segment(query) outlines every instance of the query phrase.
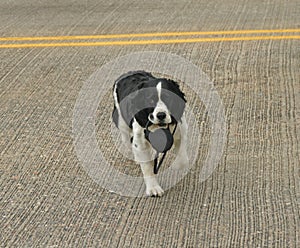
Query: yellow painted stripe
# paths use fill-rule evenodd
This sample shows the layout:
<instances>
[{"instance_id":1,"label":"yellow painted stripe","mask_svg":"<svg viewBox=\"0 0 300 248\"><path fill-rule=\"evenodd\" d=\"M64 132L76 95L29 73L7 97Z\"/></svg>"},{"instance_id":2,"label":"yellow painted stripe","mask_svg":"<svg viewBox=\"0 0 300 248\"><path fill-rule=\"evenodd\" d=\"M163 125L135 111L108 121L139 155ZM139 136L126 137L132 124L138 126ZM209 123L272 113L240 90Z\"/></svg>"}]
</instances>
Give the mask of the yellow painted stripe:
<instances>
[{"instance_id":1,"label":"yellow painted stripe","mask_svg":"<svg viewBox=\"0 0 300 248\"><path fill-rule=\"evenodd\" d=\"M72 47L101 46L113 46L124 45L122 46L129 45L141 45L164 44L188 43L212 42L239 41L267 40L283 40L300 39L300 34L295 36L256 36L234 37L229 37L207 38L202 38L180 39L175 39L153 40L142 40L122 41L118 41L96 42L81 42L59 43L41 43L7 44L0 44L0 48L24 48L47 47Z\"/></svg>"},{"instance_id":2,"label":"yellow painted stripe","mask_svg":"<svg viewBox=\"0 0 300 248\"><path fill-rule=\"evenodd\" d=\"M93 35L71 36L62 36L28 37L0 37L0 41L40 41L45 40L49 41L58 40L80 40L87 39L85 40L92 39L108 39L131 38L155 37L185 36L191 36L214 35L223 35L254 34L287 33L296 33L300 32L300 29L277 29L275 30L240 30L218 31L210 31L180 32L176 32L154 33L147 33L125 34L117 34L97 35Z\"/></svg>"}]
</instances>

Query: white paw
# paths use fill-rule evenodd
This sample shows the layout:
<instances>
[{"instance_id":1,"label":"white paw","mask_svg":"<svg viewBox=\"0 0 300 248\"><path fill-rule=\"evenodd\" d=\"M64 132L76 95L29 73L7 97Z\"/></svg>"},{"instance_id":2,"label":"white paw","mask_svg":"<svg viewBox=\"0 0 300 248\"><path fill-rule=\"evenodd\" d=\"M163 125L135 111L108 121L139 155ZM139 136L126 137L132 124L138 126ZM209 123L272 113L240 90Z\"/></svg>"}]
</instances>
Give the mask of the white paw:
<instances>
[{"instance_id":1,"label":"white paw","mask_svg":"<svg viewBox=\"0 0 300 248\"><path fill-rule=\"evenodd\" d=\"M163 195L164 191L163 190L158 183L155 177L147 177L149 178L145 178L146 190L146 195L149 196L159 196L159 197Z\"/></svg>"},{"instance_id":2,"label":"white paw","mask_svg":"<svg viewBox=\"0 0 300 248\"><path fill-rule=\"evenodd\" d=\"M146 191L146 195L148 196L161 197L164 193L163 189L158 185L155 186L150 188L147 188Z\"/></svg>"}]
</instances>

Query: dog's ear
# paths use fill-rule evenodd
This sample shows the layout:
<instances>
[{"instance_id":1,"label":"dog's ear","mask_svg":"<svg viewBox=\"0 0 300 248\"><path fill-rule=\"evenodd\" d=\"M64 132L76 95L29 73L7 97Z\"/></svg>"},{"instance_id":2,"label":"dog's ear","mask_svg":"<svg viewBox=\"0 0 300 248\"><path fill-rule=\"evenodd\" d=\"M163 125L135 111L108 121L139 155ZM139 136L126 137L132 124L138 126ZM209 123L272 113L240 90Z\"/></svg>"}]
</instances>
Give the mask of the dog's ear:
<instances>
[{"instance_id":1,"label":"dog's ear","mask_svg":"<svg viewBox=\"0 0 300 248\"><path fill-rule=\"evenodd\" d=\"M135 104L136 100L137 96L138 98L138 93L139 92L135 91L124 98L120 103L120 107L123 119L124 119L128 126L130 126L137 111L137 108Z\"/></svg>"},{"instance_id":2,"label":"dog's ear","mask_svg":"<svg viewBox=\"0 0 300 248\"><path fill-rule=\"evenodd\" d=\"M176 82L172 80L168 80L168 84L167 85L162 91L162 99L165 103L170 111L173 118L177 121L181 121L181 118L183 115L185 108L186 101L184 93L180 90L179 86Z\"/></svg>"},{"instance_id":3,"label":"dog's ear","mask_svg":"<svg viewBox=\"0 0 300 248\"><path fill-rule=\"evenodd\" d=\"M168 81L169 83L169 87L171 87L172 91L176 94L185 102L186 102L185 95L180 89L180 88L177 82L174 81L169 79Z\"/></svg>"}]
</instances>

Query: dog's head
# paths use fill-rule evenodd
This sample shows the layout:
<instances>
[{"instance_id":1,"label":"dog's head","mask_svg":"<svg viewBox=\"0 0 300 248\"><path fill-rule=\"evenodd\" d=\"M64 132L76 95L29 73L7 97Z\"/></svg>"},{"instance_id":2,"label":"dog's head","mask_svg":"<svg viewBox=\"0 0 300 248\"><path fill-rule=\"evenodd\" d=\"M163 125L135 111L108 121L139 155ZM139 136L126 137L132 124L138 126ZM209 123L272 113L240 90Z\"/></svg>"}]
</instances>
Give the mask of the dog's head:
<instances>
[{"instance_id":1,"label":"dog's head","mask_svg":"<svg viewBox=\"0 0 300 248\"><path fill-rule=\"evenodd\" d=\"M144 127L149 123L156 126L164 127L169 124L174 123L180 122L184 111L186 102L184 94L179 88L178 84L172 80L166 79L155 79L146 82L142 82L138 85L138 89L127 98L125 104L121 104L127 109L121 112L125 112L129 115L127 116L132 122L133 116L139 124Z\"/></svg>"}]
</instances>

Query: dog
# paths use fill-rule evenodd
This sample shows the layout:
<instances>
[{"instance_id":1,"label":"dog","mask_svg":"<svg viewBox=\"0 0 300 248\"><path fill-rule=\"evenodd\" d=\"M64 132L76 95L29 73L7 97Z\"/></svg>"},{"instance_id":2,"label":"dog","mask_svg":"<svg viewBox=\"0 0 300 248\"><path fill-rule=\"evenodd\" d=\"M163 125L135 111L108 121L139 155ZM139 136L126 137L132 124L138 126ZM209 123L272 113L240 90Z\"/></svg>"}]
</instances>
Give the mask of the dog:
<instances>
[{"instance_id":1,"label":"dog","mask_svg":"<svg viewBox=\"0 0 300 248\"><path fill-rule=\"evenodd\" d=\"M114 107L112 117L113 121L118 129L120 130L122 142L126 145L131 148L135 159L140 165L146 187L146 196L162 196L164 192L157 180L156 175L158 168L153 162L153 152L155 150L164 154L174 145L174 149L177 154L174 164L174 168L181 169L189 163L186 148L187 140L187 124L184 112L186 103L185 95L180 89L178 83L170 79L154 77L150 72L140 71L133 71L122 75L116 80L113 89ZM157 156L154 160L157 163Z\"/></svg>"}]
</instances>

